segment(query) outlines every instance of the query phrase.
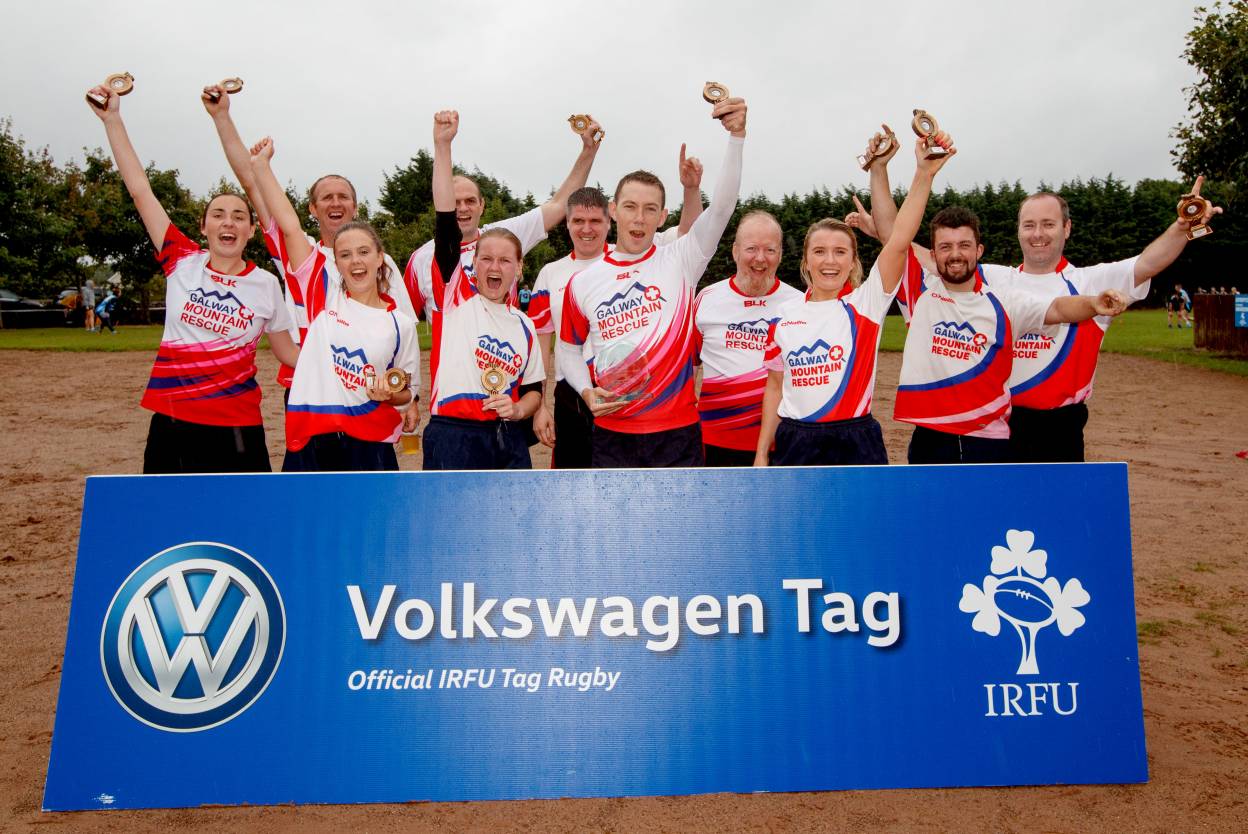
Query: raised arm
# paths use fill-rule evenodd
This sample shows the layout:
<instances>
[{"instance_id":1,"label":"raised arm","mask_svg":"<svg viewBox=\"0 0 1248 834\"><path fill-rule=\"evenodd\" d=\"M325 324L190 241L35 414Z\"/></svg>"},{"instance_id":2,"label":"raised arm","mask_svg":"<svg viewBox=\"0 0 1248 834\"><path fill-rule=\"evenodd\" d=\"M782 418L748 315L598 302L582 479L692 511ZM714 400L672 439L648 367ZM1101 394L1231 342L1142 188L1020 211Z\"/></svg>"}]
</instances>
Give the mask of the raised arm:
<instances>
[{"instance_id":1,"label":"raised arm","mask_svg":"<svg viewBox=\"0 0 1248 834\"><path fill-rule=\"evenodd\" d=\"M443 283L451 281L459 262L462 235L455 218L455 199L453 183L452 143L458 131L459 115L457 111L445 110L434 114L433 138L434 142L434 160L432 180L433 203L435 210L435 247L434 258Z\"/></svg>"},{"instance_id":2,"label":"raised arm","mask_svg":"<svg viewBox=\"0 0 1248 834\"><path fill-rule=\"evenodd\" d=\"M303 231L298 215L270 167L275 150L272 138L266 136L251 149L250 165L255 181L255 186L270 209L285 242L289 268L296 269L303 264L312 252L312 245Z\"/></svg>"},{"instance_id":3,"label":"raised arm","mask_svg":"<svg viewBox=\"0 0 1248 834\"><path fill-rule=\"evenodd\" d=\"M572 168L562 184L552 197L540 207L545 228L548 232L566 218L566 203L569 196L578 189L585 186L601 141L594 138L602 132L601 126L591 118L590 123L580 135L583 146Z\"/></svg>"},{"instance_id":4,"label":"raised arm","mask_svg":"<svg viewBox=\"0 0 1248 834\"><path fill-rule=\"evenodd\" d=\"M1205 211L1199 220L1192 221L1183 219L1178 219L1144 249L1135 263L1135 282L1137 286L1146 282L1172 264L1183 251L1188 242L1187 233L1194 225L1207 223L1216 215L1222 213L1222 208L1208 203ZM1203 174L1197 178L1192 193L1199 197L1204 180Z\"/></svg>"},{"instance_id":5,"label":"raised arm","mask_svg":"<svg viewBox=\"0 0 1248 834\"><path fill-rule=\"evenodd\" d=\"M120 113L120 97L101 85L90 89L90 95L107 101L104 110L89 104L91 109L102 121L118 171L133 201L151 241L158 251L162 250L166 232L170 224L169 216L157 198L149 182L146 171L132 145Z\"/></svg>"},{"instance_id":6,"label":"raised arm","mask_svg":"<svg viewBox=\"0 0 1248 834\"><path fill-rule=\"evenodd\" d=\"M702 255L707 259L712 257L736 206L739 195L742 163L742 150L746 133L747 107L743 98L733 97L724 100L715 105L711 115L721 121L730 138L718 181L709 205L693 224L688 235L695 240Z\"/></svg>"},{"instance_id":7,"label":"raised arm","mask_svg":"<svg viewBox=\"0 0 1248 834\"><path fill-rule=\"evenodd\" d=\"M229 112L230 96L218 85L211 85L203 89L201 99L206 110L212 119L229 165L255 211L262 229L268 226L272 216L267 204L256 183L256 179L251 167L250 153L241 138Z\"/></svg>"},{"instance_id":8,"label":"raised arm","mask_svg":"<svg viewBox=\"0 0 1248 834\"><path fill-rule=\"evenodd\" d=\"M900 149L900 142L894 142L891 150L886 154L871 161L869 169L869 176L871 199L871 218L874 222L877 239L882 242L888 240L891 235L898 210L892 194L887 169L887 165ZM881 139L891 132L887 125L881 124L883 132L875 134L869 141L866 153L870 155Z\"/></svg>"},{"instance_id":9,"label":"raised arm","mask_svg":"<svg viewBox=\"0 0 1248 834\"><path fill-rule=\"evenodd\" d=\"M885 292L890 294L894 291L902 277L912 242L922 222L935 175L952 156L957 152L948 136L942 131L936 135L935 141L949 152L934 159L927 159L927 147L923 138L918 139L915 146L916 170L910 189L897 215L877 261Z\"/></svg>"},{"instance_id":10,"label":"raised arm","mask_svg":"<svg viewBox=\"0 0 1248 834\"><path fill-rule=\"evenodd\" d=\"M695 157L686 157L686 144L682 143L679 159L679 177L683 190L683 199L678 227L678 236L686 235L703 210L701 191L701 183L703 172L702 163Z\"/></svg>"}]
</instances>

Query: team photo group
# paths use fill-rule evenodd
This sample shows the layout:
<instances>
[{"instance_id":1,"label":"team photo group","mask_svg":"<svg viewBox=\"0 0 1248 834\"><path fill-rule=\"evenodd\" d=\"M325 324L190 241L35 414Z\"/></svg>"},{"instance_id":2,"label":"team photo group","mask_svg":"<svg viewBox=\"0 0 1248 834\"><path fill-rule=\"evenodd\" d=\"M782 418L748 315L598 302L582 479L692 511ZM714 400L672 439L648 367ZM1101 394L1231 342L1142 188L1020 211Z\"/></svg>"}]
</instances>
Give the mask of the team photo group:
<instances>
[{"instance_id":1,"label":"team photo group","mask_svg":"<svg viewBox=\"0 0 1248 834\"><path fill-rule=\"evenodd\" d=\"M777 278L785 236L775 216L760 210L739 217L731 244L736 273L697 290L737 208L747 140L747 102L710 82L697 106L728 134L706 206L702 201L702 164L680 147L679 176L683 200L678 224L665 229L667 193L663 179L643 169L622 175L611 195L586 185L606 129L587 114L569 119L581 146L567 177L546 203L518 216L482 226L485 204L477 183L454 172L451 150L461 125L456 110L432 116L434 237L397 266L373 227L356 219L357 195L349 178L335 173L317 178L307 195L315 229L309 235L273 168L282 136L245 144L229 114L233 78L200 94L229 165L247 197L222 192L209 199L198 230L176 228L156 196L122 119L121 100L133 84L118 75L87 93L167 280L165 330L141 404L152 413L144 461L144 473L270 472L255 361L262 336L281 365L276 382L285 389L285 472L398 470L396 444L411 440L428 412L422 436L424 470L531 469L530 445L551 446L553 468L888 464L889 460L872 404L884 318L896 303L907 327L892 419L914 426L906 459L912 464L1083 461L1083 435L1101 340L1113 317L1147 295L1151 282L1221 209L1200 197L1199 178L1174 219L1136 258L1091 266L1070 264L1062 254L1073 223L1063 198L1044 191L1024 199L1017 216L1022 265L984 264L979 219L965 207L945 207L921 230L933 182L957 153L953 138L924 110L914 111L912 144L882 125L858 160L870 181L871 206L811 224L801 243L801 290ZM518 286L526 254L560 224L566 226L573 252L542 267L523 312ZM887 166L910 143L915 171L901 206L895 204ZM243 251L260 230L274 271L248 262ZM432 335L427 380L423 376L417 322L424 319ZM881 253L869 266L858 259L858 234L878 239Z\"/></svg>"}]
</instances>

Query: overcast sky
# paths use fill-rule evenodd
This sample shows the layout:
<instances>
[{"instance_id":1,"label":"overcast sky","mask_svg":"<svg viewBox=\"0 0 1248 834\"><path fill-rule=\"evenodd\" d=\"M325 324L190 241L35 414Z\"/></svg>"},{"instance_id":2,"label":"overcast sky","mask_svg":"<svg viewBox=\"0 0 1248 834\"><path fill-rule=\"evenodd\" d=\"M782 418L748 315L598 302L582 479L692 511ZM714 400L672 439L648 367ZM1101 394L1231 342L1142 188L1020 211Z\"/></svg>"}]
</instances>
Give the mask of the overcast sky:
<instances>
[{"instance_id":1,"label":"overcast sky","mask_svg":"<svg viewBox=\"0 0 1248 834\"><path fill-rule=\"evenodd\" d=\"M649 167L675 188L677 151L682 140L715 172L726 136L699 95L705 80L721 81L750 104L743 192L771 195L867 182L854 159L881 120L906 137L912 108L925 107L954 137L960 152L941 175L955 187L1017 179L1026 187L1112 173L1126 180L1173 177L1170 131L1185 115L1184 87L1196 77L1180 56L1196 3L1184 1L1048 0L1029 3L926 0L919 2L536 2L284 2L212 4L119 0L103 3L39 0L8 9L0 68L8 79L0 110L32 147L47 145L58 163L104 143L104 129L83 102L83 92L113 71L130 71L137 83L122 109L141 158L181 170L183 183L202 195L229 169L197 94L203 85L237 74L247 85L231 104L244 139L275 136L278 176L304 187L323 172L345 173L374 205L385 175L429 143L432 112L450 106L462 113L455 162L493 174L518 191L543 197L562 179L580 147L565 118L589 111L608 132L590 179L609 187L626 171ZM893 182L908 185L912 161L892 164Z\"/></svg>"}]
</instances>

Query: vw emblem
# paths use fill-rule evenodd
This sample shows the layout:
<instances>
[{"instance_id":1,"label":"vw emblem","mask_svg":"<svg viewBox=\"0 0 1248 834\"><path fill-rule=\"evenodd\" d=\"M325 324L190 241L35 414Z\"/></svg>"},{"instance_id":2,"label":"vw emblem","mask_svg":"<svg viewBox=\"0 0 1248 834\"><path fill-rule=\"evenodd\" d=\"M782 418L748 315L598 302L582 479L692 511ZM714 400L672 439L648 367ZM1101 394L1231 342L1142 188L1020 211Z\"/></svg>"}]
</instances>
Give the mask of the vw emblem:
<instances>
[{"instance_id":1,"label":"vw emblem","mask_svg":"<svg viewBox=\"0 0 1248 834\"><path fill-rule=\"evenodd\" d=\"M254 559L237 549L217 542L183 543L155 555L138 567L123 583L108 607L101 635L101 659L105 680L118 703L137 720L161 730L191 732L218 726L246 710L265 690L279 665L284 646L285 622L283 603L271 576Z\"/></svg>"}]
</instances>

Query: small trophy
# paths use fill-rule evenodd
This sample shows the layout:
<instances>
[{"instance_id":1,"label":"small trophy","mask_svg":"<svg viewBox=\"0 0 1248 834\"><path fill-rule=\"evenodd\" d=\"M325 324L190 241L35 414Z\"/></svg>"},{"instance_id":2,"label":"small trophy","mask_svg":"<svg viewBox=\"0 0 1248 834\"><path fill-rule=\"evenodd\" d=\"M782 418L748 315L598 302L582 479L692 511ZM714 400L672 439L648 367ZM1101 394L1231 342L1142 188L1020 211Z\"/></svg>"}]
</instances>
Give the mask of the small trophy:
<instances>
[{"instance_id":1,"label":"small trophy","mask_svg":"<svg viewBox=\"0 0 1248 834\"><path fill-rule=\"evenodd\" d=\"M401 453L404 455L415 455L421 451L421 435L415 432L409 433L405 432L400 434L399 440Z\"/></svg>"},{"instance_id":2,"label":"small trophy","mask_svg":"<svg viewBox=\"0 0 1248 834\"><path fill-rule=\"evenodd\" d=\"M616 342L609 345L595 357L595 372L597 386L607 390L612 396L612 401L621 401L628 402L653 396L644 390L652 379L645 356L632 342ZM600 398L600 404L608 401Z\"/></svg>"},{"instance_id":3,"label":"small trophy","mask_svg":"<svg viewBox=\"0 0 1248 834\"><path fill-rule=\"evenodd\" d=\"M1213 230L1206 224L1198 222L1208 208L1208 200L1196 194L1187 194L1182 197L1178 205L1178 218L1194 224L1190 227L1186 234L1189 241L1212 234Z\"/></svg>"},{"instance_id":4,"label":"small trophy","mask_svg":"<svg viewBox=\"0 0 1248 834\"><path fill-rule=\"evenodd\" d=\"M877 133L872 139L867 152L858 156L857 160L864 171L868 171L874 162L892 152L899 144L896 135L887 125L883 125L885 133Z\"/></svg>"},{"instance_id":5,"label":"small trophy","mask_svg":"<svg viewBox=\"0 0 1248 834\"><path fill-rule=\"evenodd\" d=\"M480 379L482 386L488 395L492 396L501 394L507 386L507 377L500 369L494 366L491 366L482 371Z\"/></svg>"},{"instance_id":6,"label":"small trophy","mask_svg":"<svg viewBox=\"0 0 1248 834\"><path fill-rule=\"evenodd\" d=\"M134 77L128 72L110 74L101 85L112 95L123 96L131 92L134 86ZM108 99L88 92L85 97L89 103L101 110L107 110Z\"/></svg>"},{"instance_id":7,"label":"small trophy","mask_svg":"<svg viewBox=\"0 0 1248 834\"><path fill-rule=\"evenodd\" d=\"M915 109L913 113L914 117L911 124L913 132L923 140L927 150L926 159L938 159L947 155L948 151L933 142L933 137L939 130L939 126L934 116L922 109Z\"/></svg>"},{"instance_id":8,"label":"small trophy","mask_svg":"<svg viewBox=\"0 0 1248 834\"><path fill-rule=\"evenodd\" d=\"M592 121L592 117L587 114L574 114L568 118L568 122L575 133L582 134L586 131ZM601 142L605 135L605 131L600 128L595 131L593 138L594 143Z\"/></svg>"},{"instance_id":9,"label":"small trophy","mask_svg":"<svg viewBox=\"0 0 1248 834\"><path fill-rule=\"evenodd\" d=\"M239 92L243 89L244 83L242 79L237 77L232 77L220 81L218 85L225 93L232 95ZM205 93L215 102L219 100L220 94L215 91L208 91L206 88Z\"/></svg>"},{"instance_id":10,"label":"small trophy","mask_svg":"<svg viewBox=\"0 0 1248 834\"><path fill-rule=\"evenodd\" d=\"M387 388L391 394L396 394L401 392L409 387L411 379L411 374L400 368L391 368L386 373L384 377L384 381Z\"/></svg>"},{"instance_id":11,"label":"small trophy","mask_svg":"<svg viewBox=\"0 0 1248 834\"><path fill-rule=\"evenodd\" d=\"M713 105L717 104L729 97L729 91L726 86L717 82L709 81L704 85L702 96L705 101Z\"/></svg>"}]
</instances>

